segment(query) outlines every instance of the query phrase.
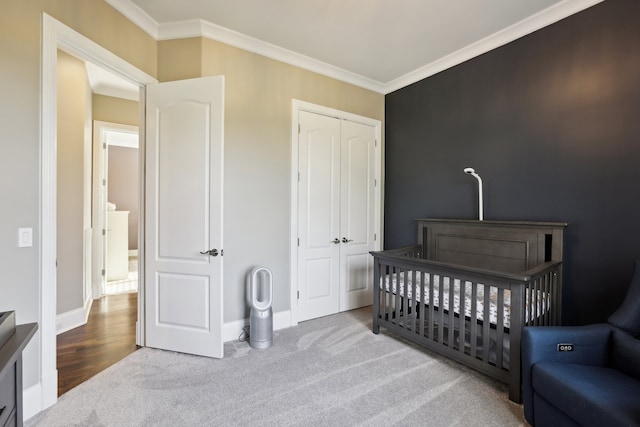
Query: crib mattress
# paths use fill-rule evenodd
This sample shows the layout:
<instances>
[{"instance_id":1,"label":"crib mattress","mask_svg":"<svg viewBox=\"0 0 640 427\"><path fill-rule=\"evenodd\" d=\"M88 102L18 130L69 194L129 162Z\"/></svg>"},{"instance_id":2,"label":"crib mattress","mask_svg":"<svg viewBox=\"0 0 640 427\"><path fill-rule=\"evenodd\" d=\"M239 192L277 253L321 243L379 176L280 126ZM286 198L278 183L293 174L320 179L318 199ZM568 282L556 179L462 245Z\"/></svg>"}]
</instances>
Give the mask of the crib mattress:
<instances>
[{"instance_id":1,"label":"crib mattress","mask_svg":"<svg viewBox=\"0 0 640 427\"><path fill-rule=\"evenodd\" d=\"M498 309L498 287L478 284L476 298L476 320L485 321L485 293L488 288L489 296L489 322L497 325ZM463 304L465 317L472 318L472 282L464 281L464 302L461 304L461 280L453 278L453 307L455 312L460 314ZM445 310L450 308L450 277L444 277L440 287L440 275L433 275L434 284L433 306L438 307L442 306ZM398 283L399 281L399 295L404 298L405 288L404 284L405 274L389 274L384 276L380 284L380 288L397 295ZM430 303L430 274L424 274L418 271L415 275L417 292L416 301ZM504 302L502 308L503 312L504 328L510 328L511 305L510 290L504 290ZM548 296L543 292L538 290L534 301L537 306L536 313L543 313L549 306L547 302ZM406 274L408 299L413 299L413 271L407 270ZM525 313L525 321L532 321L529 304L530 296L529 292L525 292L526 296Z\"/></svg>"}]
</instances>

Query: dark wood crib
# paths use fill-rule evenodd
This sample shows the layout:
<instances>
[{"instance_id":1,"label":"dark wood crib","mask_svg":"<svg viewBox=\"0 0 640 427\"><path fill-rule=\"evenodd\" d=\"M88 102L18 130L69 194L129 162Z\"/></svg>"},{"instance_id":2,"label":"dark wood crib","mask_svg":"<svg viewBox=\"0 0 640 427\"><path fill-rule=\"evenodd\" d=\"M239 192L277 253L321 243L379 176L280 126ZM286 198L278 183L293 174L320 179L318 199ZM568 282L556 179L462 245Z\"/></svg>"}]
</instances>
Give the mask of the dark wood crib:
<instances>
[{"instance_id":1,"label":"dark wood crib","mask_svg":"<svg viewBox=\"0 0 640 427\"><path fill-rule=\"evenodd\" d=\"M551 222L453 220L446 219L418 219L418 245L372 253L374 260L373 332L378 334L380 327L477 370L507 384L509 388L509 399L521 403L521 377L520 344L522 327L530 325L559 325L561 320L563 233L567 223Z\"/></svg>"}]
</instances>

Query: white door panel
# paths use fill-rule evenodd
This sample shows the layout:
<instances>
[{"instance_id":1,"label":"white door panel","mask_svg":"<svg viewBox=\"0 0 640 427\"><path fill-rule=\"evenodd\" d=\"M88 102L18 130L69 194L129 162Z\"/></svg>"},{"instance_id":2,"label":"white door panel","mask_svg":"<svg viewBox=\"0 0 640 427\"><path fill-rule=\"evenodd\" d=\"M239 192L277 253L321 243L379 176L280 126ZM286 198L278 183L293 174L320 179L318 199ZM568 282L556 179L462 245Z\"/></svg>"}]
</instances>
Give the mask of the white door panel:
<instances>
[{"instance_id":1,"label":"white door panel","mask_svg":"<svg viewBox=\"0 0 640 427\"><path fill-rule=\"evenodd\" d=\"M193 354L221 358L223 354L222 329L222 260L223 113L224 79L219 76L164 83L147 87L146 202L146 295L145 300L146 346ZM215 248L218 252L217 257L201 253Z\"/></svg>"},{"instance_id":2,"label":"white door panel","mask_svg":"<svg viewBox=\"0 0 640 427\"><path fill-rule=\"evenodd\" d=\"M333 243L339 236L340 218L339 214L340 194L340 121L334 118L309 113L300 112L299 152L300 176L299 188L300 194L299 219L300 238L299 247L299 267L298 272L300 321L306 320L338 312L339 302L339 244Z\"/></svg>"},{"instance_id":3,"label":"white door panel","mask_svg":"<svg viewBox=\"0 0 640 427\"><path fill-rule=\"evenodd\" d=\"M343 120L341 132L342 140L341 213L341 231L343 239L340 262L343 267L340 301L340 311L358 308L372 303L372 261L369 252L375 249L374 234L375 196L375 131L373 127L358 123Z\"/></svg>"},{"instance_id":4,"label":"white door panel","mask_svg":"<svg viewBox=\"0 0 640 427\"><path fill-rule=\"evenodd\" d=\"M209 323L209 313L207 303L209 299L209 277L184 274L158 273L157 278L157 286L159 297L157 320L158 325L171 327L176 326L196 330L207 330ZM181 308L190 303L190 311L181 310ZM198 300L198 304L192 303Z\"/></svg>"},{"instance_id":5,"label":"white door panel","mask_svg":"<svg viewBox=\"0 0 640 427\"><path fill-rule=\"evenodd\" d=\"M186 258L199 262L204 262L196 249L209 247L208 231L210 198L209 189L209 152L210 106L207 102L186 100L175 103L159 111L160 137L157 144L158 183L157 187L158 195L158 255L159 259ZM177 226L181 229L179 235L174 232ZM189 223L188 227L180 226ZM185 129L190 129L186 135Z\"/></svg>"}]
</instances>

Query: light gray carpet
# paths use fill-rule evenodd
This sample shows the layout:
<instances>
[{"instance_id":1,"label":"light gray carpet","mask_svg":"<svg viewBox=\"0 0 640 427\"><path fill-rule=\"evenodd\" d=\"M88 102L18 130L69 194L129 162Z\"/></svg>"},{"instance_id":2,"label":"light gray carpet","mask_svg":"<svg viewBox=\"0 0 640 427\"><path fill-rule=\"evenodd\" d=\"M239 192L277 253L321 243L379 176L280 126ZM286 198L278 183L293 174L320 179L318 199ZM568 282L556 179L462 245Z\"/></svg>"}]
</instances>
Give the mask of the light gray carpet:
<instances>
[{"instance_id":1,"label":"light gray carpet","mask_svg":"<svg viewBox=\"0 0 640 427\"><path fill-rule=\"evenodd\" d=\"M247 343L233 342L225 344L225 359L218 360L146 348L141 349L61 397L57 404L27 421L25 426L254 426L382 426L395 425L418 426L525 426L521 406L509 401L505 386L469 369L386 334L374 335L371 331L371 310L367 308L301 323L296 327L274 332L274 347L263 350L251 349Z\"/></svg>"}]
</instances>

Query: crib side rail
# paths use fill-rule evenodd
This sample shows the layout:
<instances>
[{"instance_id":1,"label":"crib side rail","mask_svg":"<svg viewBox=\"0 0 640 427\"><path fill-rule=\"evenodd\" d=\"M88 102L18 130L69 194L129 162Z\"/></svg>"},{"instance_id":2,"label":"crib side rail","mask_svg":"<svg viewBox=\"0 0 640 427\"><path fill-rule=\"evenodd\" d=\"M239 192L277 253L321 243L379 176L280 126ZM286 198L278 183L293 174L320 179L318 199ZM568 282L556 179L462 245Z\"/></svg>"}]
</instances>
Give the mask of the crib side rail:
<instances>
[{"instance_id":1,"label":"crib side rail","mask_svg":"<svg viewBox=\"0 0 640 427\"><path fill-rule=\"evenodd\" d=\"M484 277L506 283L521 282L526 282L530 281L534 278L549 271L558 269L562 262L558 261L546 262L526 271L517 273L512 273L459 265L430 260L421 258L421 252L422 250L420 246L408 246L403 248L381 251L373 251L369 253L374 257L374 262L397 267L432 272L435 274L452 275L461 280L468 280L472 281L484 278ZM510 286L505 284L506 287Z\"/></svg>"}]
</instances>

